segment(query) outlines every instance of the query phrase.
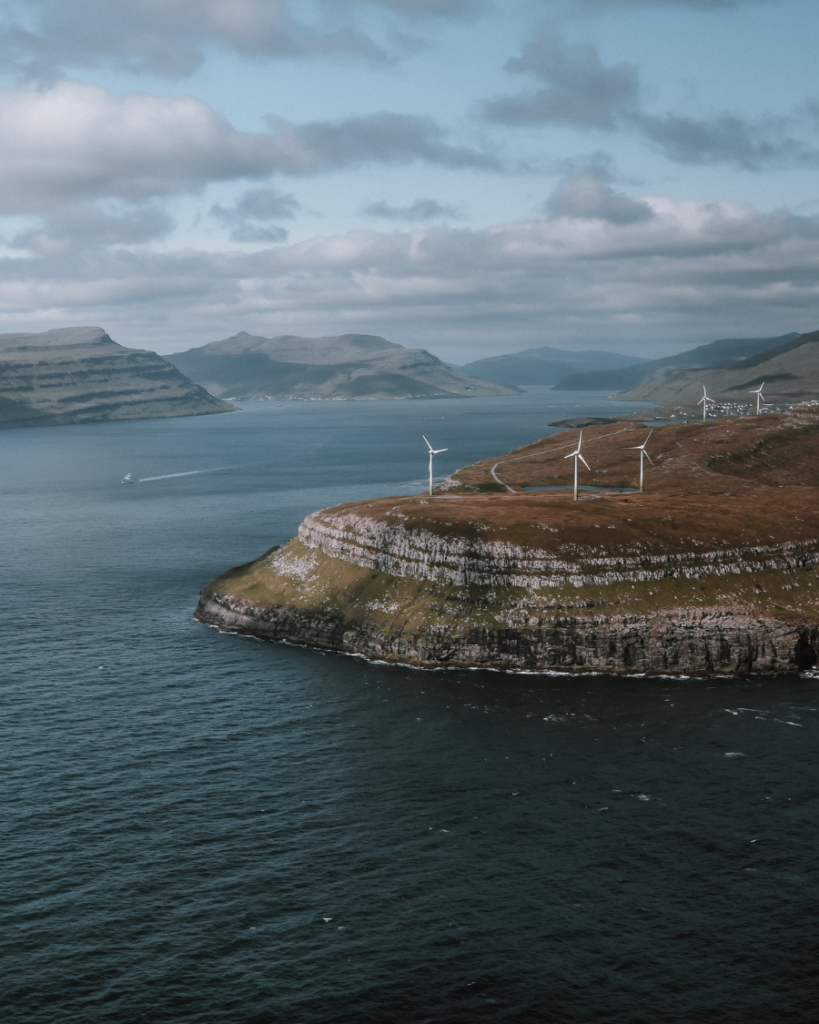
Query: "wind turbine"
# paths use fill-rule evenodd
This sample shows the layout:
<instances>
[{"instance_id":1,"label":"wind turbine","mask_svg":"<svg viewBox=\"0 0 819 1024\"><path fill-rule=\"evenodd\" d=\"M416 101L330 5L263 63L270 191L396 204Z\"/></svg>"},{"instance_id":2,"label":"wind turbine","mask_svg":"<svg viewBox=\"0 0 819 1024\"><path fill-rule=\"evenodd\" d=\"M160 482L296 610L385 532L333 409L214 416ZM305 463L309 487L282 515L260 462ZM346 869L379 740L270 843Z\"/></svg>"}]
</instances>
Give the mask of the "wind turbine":
<instances>
[{"instance_id":1,"label":"wind turbine","mask_svg":"<svg viewBox=\"0 0 819 1024\"><path fill-rule=\"evenodd\" d=\"M640 453L640 474L639 491L643 493L643 471L644 469L643 460L644 455L653 466L653 462L648 454L646 450L646 446L653 430L652 428L642 445L630 447L624 450L638 450Z\"/></svg>"},{"instance_id":2,"label":"wind turbine","mask_svg":"<svg viewBox=\"0 0 819 1024\"><path fill-rule=\"evenodd\" d=\"M764 404L763 399L762 393L764 386L764 380L759 388L750 390L748 392L756 395L756 414L759 415L760 413L761 404Z\"/></svg>"},{"instance_id":3,"label":"wind turbine","mask_svg":"<svg viewBox=\"0 0 819 1024\"><path fill-rule=\"evenodd\" d=\"M433 456L446 451L449 449L433 449L426 437L422 435L429 449L429 495L432 496L433 492Z\"/></svg>"},{"instance_id":4,"label":"wind turbine","mask_svg":"<svg viewBox=\"0 0 819 1024\"><path fill-rule=\"evenodd\" d=\"M703 397L699 400L697 404L703 404L703 423L705 423L707 418L707 411L708 403L716 404L714 399L708 398L705 385L703 385Z\"/></svg>"},{"instance_id":5,"label":"wind turbine","mask_svg":"<svg viewBox=\"0 0 819 1024\"><path fill-rule=\"evenodd\" d=\"M578 459L582 462L590 472L590 468L581 454L582 438L582 429L579 435L578 445L575 451L564 457L563 459L574 458L574 485L573 500L578 500Z\"/></svg>"}]
</instances>

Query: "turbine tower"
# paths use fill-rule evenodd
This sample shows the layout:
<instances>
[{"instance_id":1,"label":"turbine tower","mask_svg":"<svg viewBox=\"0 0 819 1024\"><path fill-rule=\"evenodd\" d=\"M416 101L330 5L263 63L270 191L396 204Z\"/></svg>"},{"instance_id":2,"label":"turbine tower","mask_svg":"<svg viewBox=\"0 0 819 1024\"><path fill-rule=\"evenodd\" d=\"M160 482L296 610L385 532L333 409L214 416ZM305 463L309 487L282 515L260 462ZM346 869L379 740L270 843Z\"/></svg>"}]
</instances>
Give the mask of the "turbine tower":
<instances>
[{"instance_id":1,"label":"turbine tower","mask_svg":"<svg viewBox=\"0 0 819 1024\"><path fill-rule=\"evenodd\" d=\"M765 381L763 381L759 388L750 390L749 393L756 395L756 414L760 415L761 406L764 402L762 393Z\"/></svg>"},{"instance_id":2,"label":"turbine tower","mask_svg":"<svg viewBox=\"0 0 819 1024\"><path fill-rule=\"evenodd\" d=\"M573 500L578 500L578 460L582 461L584 465L590 472L590 468L581 454L582 438L582 429L579 434L578 445L575 451L564 457L563 459L574 458L574 481Z\"/></svg>"},{"instance_id":3,"label":"turbine tower","mask_svg":"<svg viewBox=\"0 0 819 1024\"><path fill-rule=\"evenodd\" d=\"M429 451L429 495L432 496L433 492L433 456L446 451L449 449L433 449L426 437L423 434L422 436L428 447Z\"/></svg>"},{"instance_id":4,"label":"turbine tower","mask_svg":"<svg viewBox=\"0 0 819 1024\"><path fill-rule=\"evenodd\" d=\"M703 404L703 423L705 423L707 418L707 411L708 403L716 404L714 399L708 398L705 385L703 385L703 397L699 400L697 404Z\"/></svg>"},{"instance_id":5,"label":"turbine tower","mask_svg":"<svg viewBox=\"0 0 819 1024\"><path fill-rule=\"evenodd\" d=\"M653 466L653 462L648 454L646 450L646 446L654 429L652 428L643 444L639 446L635 446L624 449L627 450L638 450L640 453L640 468L639 491L643 493L643 484L644 470L643 457L647 457L649 461Z\"/></svg>"}]
</instances>

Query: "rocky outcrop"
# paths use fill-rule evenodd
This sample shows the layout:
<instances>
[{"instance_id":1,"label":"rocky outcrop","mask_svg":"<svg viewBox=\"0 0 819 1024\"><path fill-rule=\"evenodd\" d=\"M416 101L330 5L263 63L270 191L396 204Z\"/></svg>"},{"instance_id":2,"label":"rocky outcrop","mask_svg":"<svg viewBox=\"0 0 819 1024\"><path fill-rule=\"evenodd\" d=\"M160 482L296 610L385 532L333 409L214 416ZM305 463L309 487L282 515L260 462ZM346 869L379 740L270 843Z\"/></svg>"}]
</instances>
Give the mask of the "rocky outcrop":
<instances>
[{"instance_id":1,"label":"rocky outcrop","mask_svg":"<svg viewBox=\"0 0 819 1024\"><path fill-rule=\"evenodd\" d=\"M804 670L816 664L819 647L819 628L771 619L759 619L718 609L687 610L651 616L553 616L534 628L491 628L459 625L457 620L443 621L429 628L404 631L387 630L366 619L351 620L338 612L301 609L291 605L264 605L210 590L203 593L195 614L200 621L229 631L378 659L424 666L479 667L510 670L625 673L708 674L780 673Z\"/></svg>"},{"instance_id":2,"label":"rocky outcrop","mask_svg":"<svg viewBox=\"0 0 819 1024\"><path fill-rule=\"evenodd\" d=\"M649 581L682 576L690 579L773 568L788 569L812 566L819 556L819 539L737 548L654 553L634 548L613 553L577 545L569 557L499 541L485 541L456 534L443 535L417 527L411 528L352 513L338 513L331 510L308 515L299 528L299 539L307 546L359 566L398 576L464 585L524 587L533 591L548 587L598 585L621 581Z\"/></svg>"},{"instance_id":3,"label":"rocky outcrop","mask_svg":"<svg viewBox=\"0 0 819 1024\"><path fill-rule=\"evenodd\" d=\"M0 334L0 427L53 425L94 421L198 415L230 411L233 407L217 398L187 378L168 362L153 352L126 348L116 343L99 327L78 327L52 330L38 334Z\"/></svg>"},{"instance_id":4,"label":"rocky outcrop","mask_svg":"<svg viewBox=\"0 0 819 1024\"><path fill-rule=\"evenodd\" d=\"M455 488L443 493L366 499L307 515L297 538L220 577L201 594L196 617L226 630L417 666L467 666L510 670L694 675L796 672L816 665L819 652L819 545L815 511L819 497L819 409L806 407L788 414L658 428L650 435L654 462L649 490L598 492L585 502L551 488L572 473L565 461L579 435L543 439L500 459L488 459L452 474ZM635 470L634 443L621 424L592 427L583 438L600 480L626 481ZM481 491L501 468L506 493Z\"/></svg>"}]
</instances>

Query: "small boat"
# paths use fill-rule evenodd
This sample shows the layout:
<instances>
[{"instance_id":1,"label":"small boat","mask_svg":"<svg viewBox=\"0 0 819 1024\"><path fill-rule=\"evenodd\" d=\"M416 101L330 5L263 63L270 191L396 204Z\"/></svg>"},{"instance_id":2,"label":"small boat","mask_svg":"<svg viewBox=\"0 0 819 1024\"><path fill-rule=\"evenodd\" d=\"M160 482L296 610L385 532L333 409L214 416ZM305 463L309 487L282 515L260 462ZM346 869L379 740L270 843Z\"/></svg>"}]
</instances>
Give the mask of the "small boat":
<instances>
[{"instance_id":1,"label":"small boat","mask_svg":"<svg viewBox=\"0 0 819 1024\"><path fill-rule=\"evenodd\" d=\"M138 482L136 478L129 471L121 481L122 484L134 484Z\"/></svg>"}]
</instances>

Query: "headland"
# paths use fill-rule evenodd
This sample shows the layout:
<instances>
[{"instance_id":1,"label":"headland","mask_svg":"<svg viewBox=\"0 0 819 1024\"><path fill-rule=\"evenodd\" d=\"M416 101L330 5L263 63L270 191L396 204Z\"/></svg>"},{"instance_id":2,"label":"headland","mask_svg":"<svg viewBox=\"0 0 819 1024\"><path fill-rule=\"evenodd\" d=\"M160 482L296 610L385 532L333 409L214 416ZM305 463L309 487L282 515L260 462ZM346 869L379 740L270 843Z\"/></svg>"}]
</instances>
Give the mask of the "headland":
<instances>
[{"instance_id":1,"label":"headland","mask_svg":"<svg viewBox=\"0 0 819 1024\"><path fill-rule=\"evenodd\" d=\"M799 407L787 413L654 427L649 443L644 492L637 491L640 453L629 449L644 442L649 429L633 423L600 424L583 430L583 453L592 471L582 470L587 489L572 501L572 460L564 457L577 447L578 430L566 430L503 456L460 469L433 494L354 502L310 514L300 526L298 537L221 576L201 592L196 618L226 630L422 667L464 666L511 670L696 675L795 672L813 667L819 654L819 407Z\"/></svg>"}]
</instances>

